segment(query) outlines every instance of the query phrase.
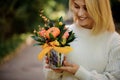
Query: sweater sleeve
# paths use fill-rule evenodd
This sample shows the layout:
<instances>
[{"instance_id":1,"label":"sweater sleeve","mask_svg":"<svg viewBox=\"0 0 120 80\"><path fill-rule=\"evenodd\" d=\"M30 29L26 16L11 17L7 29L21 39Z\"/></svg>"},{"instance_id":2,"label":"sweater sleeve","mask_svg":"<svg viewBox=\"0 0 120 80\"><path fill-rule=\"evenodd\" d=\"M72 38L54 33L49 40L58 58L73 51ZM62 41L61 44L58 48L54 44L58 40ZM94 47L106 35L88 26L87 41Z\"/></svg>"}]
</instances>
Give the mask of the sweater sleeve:
<instances>
[{"instance_id":1,"label":"sweater sleeve","mask_svg":"<svg viewBox=\"0 0 120 80\"><path fill-rule=\"evenodd\" d=\"M89 71L84 68L85 67L80 66L80 67L76 73L75 75L78 79L83 80L120 80L120 37L118 36L116 37L112 40L112 41L110 45L111 45L111 48L109 52L109 59L105 70L102 74L97 72L96 70L92 71Z\"/></svg>"}]
</instances>

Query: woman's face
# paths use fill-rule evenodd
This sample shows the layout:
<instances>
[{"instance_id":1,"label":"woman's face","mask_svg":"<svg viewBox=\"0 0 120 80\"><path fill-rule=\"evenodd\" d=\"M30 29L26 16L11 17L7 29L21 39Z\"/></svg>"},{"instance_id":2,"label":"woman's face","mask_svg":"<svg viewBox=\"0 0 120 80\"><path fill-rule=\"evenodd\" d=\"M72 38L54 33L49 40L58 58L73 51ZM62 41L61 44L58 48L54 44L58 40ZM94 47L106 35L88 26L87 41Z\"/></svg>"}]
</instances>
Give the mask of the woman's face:
<instances>
[{"instance_id":1,"label":"woman's face","mask_svg":"<svg viewBox=\"0 0 120 80\"><path fill-rule=\"evenodd\" d=\"M83 0L74 0L73 3L73 12L76 19L77 24L80 26L91 29L93 25L94 21L93 20L88 13L86 7L85 1Z\"/></svg>"}]
</instances>

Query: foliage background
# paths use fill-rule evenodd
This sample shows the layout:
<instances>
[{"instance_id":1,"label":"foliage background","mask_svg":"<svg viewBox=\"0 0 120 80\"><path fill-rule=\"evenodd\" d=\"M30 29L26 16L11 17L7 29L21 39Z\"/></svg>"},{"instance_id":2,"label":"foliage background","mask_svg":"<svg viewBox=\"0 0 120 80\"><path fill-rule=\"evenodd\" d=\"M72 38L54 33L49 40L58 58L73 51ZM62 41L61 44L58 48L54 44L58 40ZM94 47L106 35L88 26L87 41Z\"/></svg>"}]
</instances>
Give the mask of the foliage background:
<instances>
[{"instance_id":1,"label":"foliage background","mask_svg":"<svg viewBox=\"0 0 120 80\"><path fill-rule=\"evenodd\" d=\"M39 16L39 10L44 9L44 11L45 15L49 16L50 19L55 19L61 16L66 17L66 16L68 12L68 1L70 0L0 0L0 56L10 52L11 51L16 47L19 45L15 45L24 39L22 39L20 38L21 34L23 34L32 33L33 29L39 25L41 20L41 18ZM119 11L120 5L120 1L118 0L111 0L111 3L113 15L115 23L119 24L120 22L120 9ZM120 26L117 26L116 29L120 29ZM11 49L12 44L14 47Z\"/></svg>"}]
</instances>

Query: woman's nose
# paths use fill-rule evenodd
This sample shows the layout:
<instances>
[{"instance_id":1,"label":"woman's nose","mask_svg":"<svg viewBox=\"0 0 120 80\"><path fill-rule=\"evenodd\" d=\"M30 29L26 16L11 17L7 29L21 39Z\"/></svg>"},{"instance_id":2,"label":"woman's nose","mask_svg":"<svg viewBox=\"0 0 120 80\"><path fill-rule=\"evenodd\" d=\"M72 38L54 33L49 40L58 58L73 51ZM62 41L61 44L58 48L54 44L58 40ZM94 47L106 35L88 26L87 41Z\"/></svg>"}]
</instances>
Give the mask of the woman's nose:
<instances>
[{"instance_id":1,"label":"woman's nose","mask_svg":"<svg viewBox=\"0 0 120 80\"><path fill-rule=\"evenodd\" d=\"M84 17L85 15L85 10L81 9L79 9L78 12L78 16L80 17Z\"/></svg>"}]
</instances>

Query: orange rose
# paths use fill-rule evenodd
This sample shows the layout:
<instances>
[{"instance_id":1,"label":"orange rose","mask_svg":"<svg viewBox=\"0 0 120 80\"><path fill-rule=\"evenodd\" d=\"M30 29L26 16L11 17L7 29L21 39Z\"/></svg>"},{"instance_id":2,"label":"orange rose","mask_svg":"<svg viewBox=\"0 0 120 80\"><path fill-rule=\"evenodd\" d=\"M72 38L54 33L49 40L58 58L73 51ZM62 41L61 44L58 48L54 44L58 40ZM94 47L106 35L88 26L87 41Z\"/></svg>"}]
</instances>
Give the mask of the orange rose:
<instances>
[{"instance_id":1,"label":"orange rose","mask_svg":"<svg viewBox=\"0 0 120 80\"><path fill-rule=\"evenodd\" d=\"M47 30L43 29L37 33L40 34L38 35L45 37L46 31Z\"/></svg>"},{"instance_id":2,"label":"orange rose","mask_svg":"<svg viewBox=\"0 0 120 80\"><path fill-rule=\"evenodd\" d=\"M50 38L49 34L51 33L54 37L55 39L60 33L60 32L59 28L55 27L53 27L49 28L46 32L46 36L49 40Z\"/></svg>"}]
</instances>

